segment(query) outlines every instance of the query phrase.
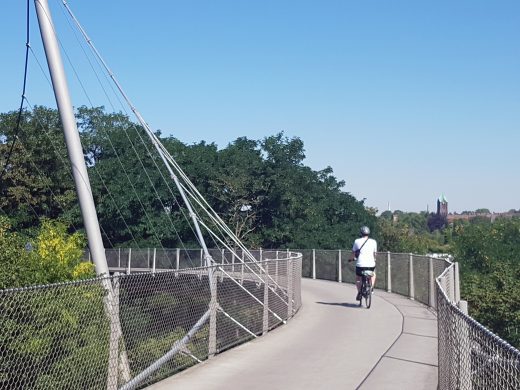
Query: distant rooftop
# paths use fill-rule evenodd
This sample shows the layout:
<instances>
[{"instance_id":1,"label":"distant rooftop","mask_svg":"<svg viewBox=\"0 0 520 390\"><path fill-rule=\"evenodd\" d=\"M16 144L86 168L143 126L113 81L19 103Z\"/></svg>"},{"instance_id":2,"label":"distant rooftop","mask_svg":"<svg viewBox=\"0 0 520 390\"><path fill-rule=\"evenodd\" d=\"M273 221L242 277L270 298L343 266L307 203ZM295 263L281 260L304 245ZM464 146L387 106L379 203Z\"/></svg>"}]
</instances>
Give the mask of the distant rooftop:
<instances>
[{"instance_id":1,"label":"distant rooftop","mask_svg":"<svg viewBox=\"0 0 520 390\"><path fill-rule=\"evenodd\" d=\"M442 203L448 203L448 201L444 194L442 194L438 199L439 202Z\"/></svg>"}]
</instances>

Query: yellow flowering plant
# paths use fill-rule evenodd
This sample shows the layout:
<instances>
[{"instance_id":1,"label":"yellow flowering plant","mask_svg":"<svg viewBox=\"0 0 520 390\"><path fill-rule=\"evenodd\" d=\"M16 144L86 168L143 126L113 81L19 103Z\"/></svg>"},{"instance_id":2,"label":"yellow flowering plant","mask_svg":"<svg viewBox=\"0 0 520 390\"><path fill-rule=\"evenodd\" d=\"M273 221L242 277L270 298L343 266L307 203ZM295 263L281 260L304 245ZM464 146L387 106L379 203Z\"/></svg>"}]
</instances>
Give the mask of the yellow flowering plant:
<instances>
[{"instance_id":1,"label":"yellow flowering plant","mask_svg":"<svg viewBox=\"0 0 520 390\"><path fill-rule=\"evenodd\" d=\"M43 220L35 244L35 255L39 267L45 274L49 282L83 279L95 276L93 264L82 261L82 258L85 245L85 238L81 233L77 232L71 234L67 233L65 225L59 222L47 220Z\"/></svg>"}]
</instances>

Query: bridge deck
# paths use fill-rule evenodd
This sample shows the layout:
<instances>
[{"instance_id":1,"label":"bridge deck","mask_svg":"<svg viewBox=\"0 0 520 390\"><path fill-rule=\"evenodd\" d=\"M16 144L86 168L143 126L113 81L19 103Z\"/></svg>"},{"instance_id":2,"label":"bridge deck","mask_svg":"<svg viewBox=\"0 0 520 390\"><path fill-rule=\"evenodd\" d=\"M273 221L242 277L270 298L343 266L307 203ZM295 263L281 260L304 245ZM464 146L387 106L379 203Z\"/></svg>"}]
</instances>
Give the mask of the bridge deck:
<instances>
[{"instance_id":1,"label":"bridge deck","mask_svg":"<svg viewBox=\"0 0 520 390\"><path fill-rule=\"evenodd\" d=\"M154 390L161 390L177 388L185 390L204 389L245 389L250 390L267 389L437 389L437 329L435 314L423 305L400 296L376 290L371 310L359 308L355 300L355 286L325 281L303 279L302 284L303 305L299 313L287 324L253 341L223 353L214 358L149 387Z\"/></svg>"}]
</instances>

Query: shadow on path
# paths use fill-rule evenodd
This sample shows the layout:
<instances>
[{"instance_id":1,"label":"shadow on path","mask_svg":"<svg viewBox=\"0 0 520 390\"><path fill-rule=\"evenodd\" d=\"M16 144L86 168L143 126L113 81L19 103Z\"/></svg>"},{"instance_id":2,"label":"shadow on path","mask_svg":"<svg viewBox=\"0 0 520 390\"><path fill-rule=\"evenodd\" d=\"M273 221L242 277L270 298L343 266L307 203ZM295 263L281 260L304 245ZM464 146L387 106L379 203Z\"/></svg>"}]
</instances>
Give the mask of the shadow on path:
<instances>
[{"instance_id":1,"label":"shadow on path","mask_svg":"<svg viewBox=\"0 0 520 390\"><path fill-rule=\"evenodd\" d=\"M359 303L340 302L322 302L318 301L315 303L325 305L339 306L351 308L358 308L360 307Z\"/></svg>"}]
</instances>

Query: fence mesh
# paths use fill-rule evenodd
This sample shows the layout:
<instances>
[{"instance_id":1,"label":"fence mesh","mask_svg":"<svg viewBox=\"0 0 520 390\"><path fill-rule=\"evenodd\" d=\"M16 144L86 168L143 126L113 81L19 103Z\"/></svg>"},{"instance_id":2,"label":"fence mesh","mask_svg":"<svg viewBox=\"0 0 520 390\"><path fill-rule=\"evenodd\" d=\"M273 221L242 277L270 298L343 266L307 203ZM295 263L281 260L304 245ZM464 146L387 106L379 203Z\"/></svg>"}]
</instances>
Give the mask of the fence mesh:
<instances>
[{"instance_id":1,"label":"fence mesh","mask_svg":"<svg viewBox=\"0 0 520 390\"><path fill-rule=\"evenodd\" d=\"M305 250L297 254L289 251L259 250L251 252L257 262L240 262L247 257L239 251L238 258L227 251L217 250L211 252L218 264L212 267L199 267L205 261L200 250L117 249L107 251L107 261L111 270L128 273L105 278L69 283L0 291L0 389L66 389L73 388L104 389L127 389L143 387L206 359L210 356L263 334L292 316L301 305L301 276L353 283L355 279L355 266L347 261L350 255L349 250ZM421 302L436 307L438 320L439 389L520 389L520 352L499 338L460 310L454 302L456 297L454 265L443 259L406 254L377 253L377 287L414 298Z\"/></svg>"},{"instance_id":2,"label":"fence mesh","mask_svg":"<svg viewBox=\"0 0 520 390\"><path fill-rule=\"evenodd\" d=\"M437 313L438 319L439 367L438 372L440 389L470 389L474 390L495 389L520 389L520 352L516 349L495 335L462 311L453 303L451 294L453 290L450 286L453 280L453 266L445 271L437 280Z\"/></svg>"},{"instance_id":3,"label":"fence mesh","mask_svg":"<svg viewBox=\"0 0 520 390\"><path fill-rule=\"evenodd\" d=\"M212 354L225 350L264 333L291 317L301 306L300 278L302 270L301 255L287 252L278 252L278 259L240 264L235 263L205 267L177 269L177 255L175 251L156 253L156 265L167 263L170 269L117 275L105 278L61 284L0 291L0 389L69 389L73 388L96 389L137 388L146 386L207 358ZM148 261L153 259L153 249L149 258L147 250L132 254L128 251L113 251L108 257L113 268L124 269L135 264L137 271L150 266ZM199 259L196 254L186 251L183 256Z\"/></svg>"}]
</instances>

